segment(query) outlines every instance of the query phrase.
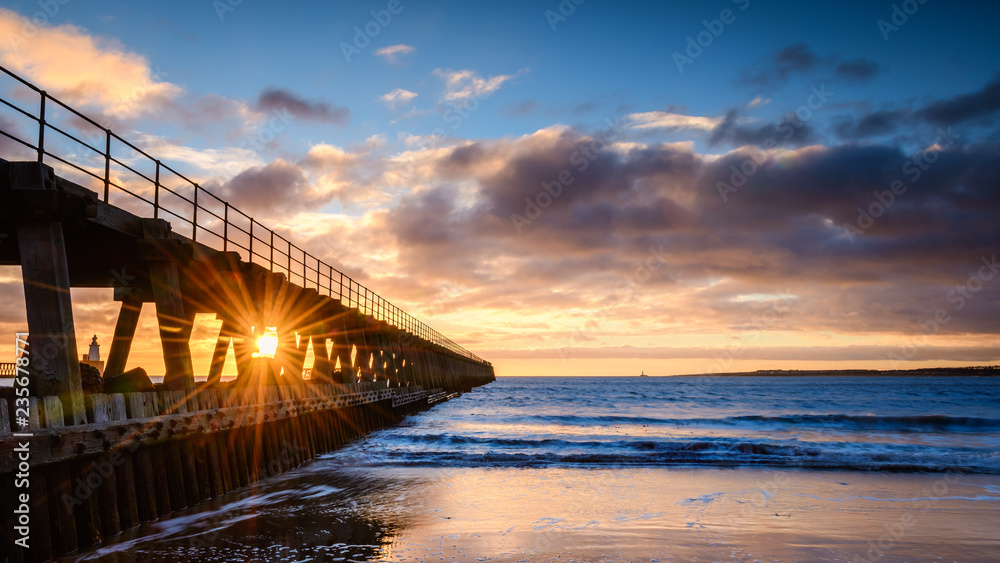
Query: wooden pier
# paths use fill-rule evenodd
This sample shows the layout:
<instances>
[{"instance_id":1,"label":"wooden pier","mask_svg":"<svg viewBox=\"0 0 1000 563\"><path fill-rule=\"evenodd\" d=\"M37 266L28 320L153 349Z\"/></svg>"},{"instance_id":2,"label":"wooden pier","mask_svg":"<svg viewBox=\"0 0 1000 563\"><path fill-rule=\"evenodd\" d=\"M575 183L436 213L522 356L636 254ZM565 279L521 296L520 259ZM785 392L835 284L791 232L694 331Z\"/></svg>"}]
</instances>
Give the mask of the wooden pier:
<instances>
[{"instance_id":1,"label":"wooden pier","mask_svg":"<svg viewBox=\"0 0 1000 563\"><path fill-rule=\"evenodd\" d=\"M3 72L40 97L36 112L0 98L2 110L37 124L37 138L0 130L0 134L37 154L37 160L0 163L0 264L21 266L28 325L15 386L0 402L0 535L4 543L0 561L44 561L90 546L125 530L284 471L373 430L495 379L492 365L457 344L84 115L1 68ZM70 288L111 286L120 310L104 373L105 384L125 371L142 307L155 307L165 368L162 386L118 394L83 388ZM195 381L190 340L195 314L213 314L223 322L206 381ZM46 120L47 113L69 115L99 131L100 146ZM230 345L236 354L237 378L227 383L220 379ZM86 162L73 157L82 149L66 149L74 142L94 152ZM121 182L117 170L149 182ZM141 170L136 160L146 160L150 171ZM272 339L273 352L259 343ZM128 158L111 150L123 146Z\"/></svg>"}]
</instances>

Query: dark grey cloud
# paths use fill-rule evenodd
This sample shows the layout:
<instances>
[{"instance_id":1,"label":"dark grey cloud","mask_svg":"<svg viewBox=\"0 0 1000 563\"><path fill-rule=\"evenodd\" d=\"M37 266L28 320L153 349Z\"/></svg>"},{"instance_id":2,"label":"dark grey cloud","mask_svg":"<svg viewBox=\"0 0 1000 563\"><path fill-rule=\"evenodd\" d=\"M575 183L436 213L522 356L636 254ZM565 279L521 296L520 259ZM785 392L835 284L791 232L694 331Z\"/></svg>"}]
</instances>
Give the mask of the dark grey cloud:
<instances>
[{"instance_id":1,"label":"dark grey cloud","mask_svg":"<svg viewBox=\"0 0 1000 563\"><path fill-rule=\"evenodd\" d=\"M917 116L933 124L942 125L951 125L970 120L993 117L1000 109L1000 77L996 77L981 89L972 93L957 96L951 99L934 102L923 107L916 112Z\"/></svg>"},{"instance_id":2,"label":"dark grey cloud","mask_svg":"<svg viewBox=\"0 0 1000 563\"><path fill-rule=\"evenodd\" d=\"M880 66L872 61L862 58L858 58L850 61L844 61L837 64L835 68L836 75L848 79L862 81L868 80L876 76L881 70Z\"/></svg>"},{"instance_id":3,"label":"dark grey cloud","mask_svg":"<svg viewBox=\"0 0 1000 563\"><path fill-rule=\"evenodd\" d=\"M475 283L475 306L530 307L540 310L595 306L588 295L597 290L613 304L616 286L657 249L670 254L665 266L641 286L651 302L634 306L656 307L655 299L668 299L672 289L713 279L729 281L683 305L708 323L744 326L755 313L752 304L732 300L733 296L779 285L802 297L795 316L782 325L789 330L853 332L913 333L941 307L954 315L942 333L1000 334L1000 284L985 284L972 303L959 312L949 301L949 292L981 267L981 259L1000 253L1000 145L949 146L938 152L936 160L915 181L907 171L911 155L891 144L812 147L789 153L767 154L749 147L718 158L705 158L680 145L653 145L625 150L599 149L581 170L573 158L593 137L565 128L514 140L482 141L454 148L435 160L436 174L446 180L437 188L407 195L383 217L385 233L399 246L400 267L421 283ZM844 224L850 224L898 179L908 187L853 244L845 235ZM726 201L719 196L718 183L729 181L751 161L752 173ZM566 170L573 176L557 197L544 196L543 183L550 183ZM531 218L518 233L511 214ZM474 197L457 185L475 185ZM528 202L541 203L533 216Z\"/></svg>"},{"instance_id":4,"label":"dark grey cloud","mask_svg":"<svg viewBox=\"0 0 1000 563\"><path fill-rule=\"evenodd\" d=\"M504 108L504 113L511 116L522 117L530 115L536 111L539 105L538 100L525 100L515 104L510 104Z\"/></svg>"},{"instance_id":5,"label":"dark grey cloud","mask_svg":"<svg viewBox=\"0 0 1000 563\"><path fill-rule=\"evenodd\" d=\"M739 123L739 113L735 110L731 110L726 115L724 119L711 130L708 140L709 146L716 146L726 144L737 146L752 145L770 148L778 146L801 146L815 142L816 134L814 130L809 124L804 122L793 113L784 116L776 122L770 122L758 125L745 125Z\"/></svg>"},{"instance_id":6,"label":"dark grey cloud","mask_svg":"<svg viewBox=\"0 0 1000 563\"><path fill-rule=\"evenodd\" d=\"M804 43L798 43L784 48L773 54L755 69L745 70L736 82L740 84L761 87L769 87L782 84L794 75L818 72L832 72L835 77L856 81L865 81L874 78L881 70L881 66L871 60L859 57L851 60L845 60L836 55L820 56Z\"/></svg>"},{"instance_id":7,"label":"dark grey cloud","mask_svg":"<svg viewBox=\"0 0 1000 563\"><path fill-rule=\"evenodd\" d=\"M307 208L316 204L318 200L302 170L297 166L282 160L277 160L267 165L248 169L235 176L220 188L221 196L237 207L249 213L255 212L269 214L279 211L287 211Z\"/></svg>"},{"instance_id":8,"label":"dark grey cloud","mask_svg":"<svg viewBox=\"0 0 1000 563\"><path fill-rule=\"evenodd\" d=\"M854 116L841 117L833 128L834 132L842 138L855 140L884 135L908 133L914 125L955 126L968 122L978 121L987 125L993 125L997 114L1000 113L1000 77L996 77L977 91L958 95L949 99L933 101L918 107L904 107L878 110Z\"/></svg>"},{"instance_id":9,"label":"dark grey cloud","mask_svg":"<svg viewBox=\"0 0 1000 563\"><path fill-rule=\"evenodd\" d=\"M834 127L834 131L842 138L857 139L897 133L902 122L910 113L906 110L895 109L875 111L864 115L857 119L843 118Z\"/></svg>"},{"instance_id":10,"label":"dark grey cloud","mask_svg":"<svg viewBox=\"0 0 1000 563\"><path fill-rule=\"evenodd\" d=\"M740 78L740 82L751 85L767 85L786 81L793 74L807 72L816 68L819 58L805 43L799 43L784 48L772 55L765 69L746 73Z\"/></svg>"},{"instance_id":11,"label":"dark grey cloud","mask_svg":"<svg viewBox=\"0 0 1000 563\"><path fill-rule=\"evenodd\" d=\"M331 105L325 102L309 102L295 93L285 89L271 87L263 91L255 102L255 107L258 111L266 112L286 110L296 118L344 125L348 120L350 113L347 108Z\"/></svg>"}]
</instances>

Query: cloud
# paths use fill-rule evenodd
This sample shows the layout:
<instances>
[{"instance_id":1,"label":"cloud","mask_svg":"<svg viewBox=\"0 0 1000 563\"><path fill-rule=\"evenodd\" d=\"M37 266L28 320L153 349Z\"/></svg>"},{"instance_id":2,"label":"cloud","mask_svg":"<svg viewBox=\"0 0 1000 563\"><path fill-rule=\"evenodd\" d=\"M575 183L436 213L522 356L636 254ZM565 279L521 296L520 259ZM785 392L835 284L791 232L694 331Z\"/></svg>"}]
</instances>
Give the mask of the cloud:
<instances>
[{"instance_id":1,"label":"cloud","mask_svg":"<svg viewBox=\"0 0 1000 563\"><path fill-rule=\"evenodd\" d=\"M504 108L504 113L514 116L523 117L530 115L538 108L539 104L538 100L525 100L515 104L511 104Z\"/></svg>"},{"instance_id":2,"label":"cloud","mask_svg":"<svg viewBox=\"0 0 1000 563\"><path fill-rule=\"evenodd\" d=\"M767 87L773 87L784 83L794 75L821 72L832 72L835 77L859 82L872 79L882 70L881 66L870 60L861 57L846 61L837 55L819 56L806 43L797 43L784 48L771 55L757 70L748 70L743 72L736 82L740 84Z\"/></svg>"},{"instance_id":3,"label":"cloud","mask_svg":"<svg viewBox=\"0 0 1000 563\"><path fill-rule=\"evenodd\" d=\"M396 63L399 56L409 54L415 51L415 48L411 46L403 44L398 44L390 46L384 47L377 50L375 54L384 58L391 63Z\"/></svg>"},{"instance_id":4,"label":"cloud","mask_svg":"<svg viewBox=\"0 0 1000 563\"><path fill-rule=\"evenodd\" d=\"M740 119L736 110L731 110L711 131L708 141L709 146L724 144L737 146L752 145L762 146L768 143L770 148L776 146L802 146L812 143L816 137L813 128L795 117L794 113L784 117L775 123L766 123L758 125L749 125L740 123Z\"/></svg>"},{"instance_id":5,"label":"cloud","mask_svg":"<svg viewBox=\"0 0 1000 563\"><path fill-rule=\"evenodd\" d=\"M709 131L716 127L722 122L724 118L716 117L693 116L661 111L653 111L626 115L626 119L630 122L630 127L634 129L656 129L660 128L677 130L684 129L692 129Z\"/></svg>"},{"instance_id":6,"label":"cloud","mask_svg":"<svg viewBox=\"0 0 1000 563\"><path fill-rule=\"evenodd\" d=\"M770 66L768 69L746 74L739 80L746 84L768 85L774 83L785 82L792 74L809 72L816 68L820 59L805 43L798 43L782 49L773 55L768 62Z\"/></svg>"},{"instance_id":7,"label":"cloud","mask_svg":"<svg viewBox=\"0 0 1000 563\"><path fill-rule=\"evenodd\" d=\"M993 163L999 147L944 148L936 162L853 246L845 237L842 225L856 221L858 206L867 206L875 192L902 178L907 155L892 145L815 147L764 152L743 148L718 157L703 156L682 145L632 145L626 151L608 147L581 159L593 137L570 128L554 127L513 139L483 140L411 154L422 170L432 166L427 186L385 203L373 217L374 236L392 248L390 270L418 281L397 289L405 299L425 294L437 283L450 283L475 294L449 300L448 310L529 308L539 315L565 315L567 311L590 311L591 317L610 308L607 324L638 322L654 333L668 317L652 318L646 306L672 317L743 331L761 311L761 304L735 298L779 281L800 297L793 314L772 329L804 334L827 330L839 333L894 333L913 331L939 307L949 307L947 292L981 265L980 258L998 252L988 241L1000 239L1000 194L993 193L1000 171ZM941 333L1000 333L1000 325L987 308L965 308ZM632 291L643 300L629 301L621 287L651 255L650 248L669 253L665 264ZM757 171L727 202L720 197L716 184L729 178L754 153ZM554 198L544 189L567 170L573 176ZM1000 296L996 287L984 288L975 298L985 305ZM511 214L532 218L518 233ZM542 200L533 215L526 205Z\"/></svg>"},{"instance_id":8,"label":"cloud","mask_svg":"<svg viewBox=\"0 0 1000 563\"><path fill-rule=\"evenodd\" d=\"M471 70L456 70L438 68L432 72L445 81L445 92L441 101L454 103L463 102L473 97L486 97L492 95L506 82L519 76L527 70L523 69L512 75L499 75L483 78Z\"/></svg>"},{"instance_id":9,"label":"cloud","mask_svg":"<svg viewBox=\"0 0 1000 563\"><path fill-rule=\"evenodd\" d=\"M458 334L481 318L490 318L480 331L466 330L462 343L480 349L499 348L486 357L532 357L531 347L550 355L568 347L583 358L582 339L601 357L705 357L739 339L804 343L746 352L746 358L816 359L840 350L859 361L879 360L898 348L891 343L924 337L920 326L943 308L952 318L920 347L919 357L971 362L991 352L1000 327L994 304L1000 301L1000 285L986 281L961 310L955 309L953 291L1000 251L999 144L942 147L936 161L914 182L903 171L909 154L889 142L760 150L747 145L721 154L700 154L693 144L594 143L596 136L570 127L552 126L518 137L473 140L401 137L396 141L375 136L355 146L315 145L305 156L251 167L225 184L220 195L250 213L267 218L267 225L417 315L429 315ZM899 178L908 188L853 245L844 235L843 227ZM745 295L784 293L795 295L793 304L764 327L759 322L772 303ZM748 162L755 162L754 173L725 201L716 187ZM868 349L818 342L830 334L874 342ZM677 349L662 344L679 333L688 340ZM334 213L324 213L324 205L337 200L345 205ZM531 218L518 230L512 215Z\"/></svg>"},{"instance_id":10,"label":"cloud","mask_svg":"<svg viewBox=\"0 0 1000 563\"><path fill-rule=\"evenodd\" d=\"M7 134L0 133L0 154L7 160L12 161L21 159L28 160L33 154L31 150L24 145L8 137L8 135L17 139L24 140L31 142L37 134L37 131L27 135L24 134L15 122L0 114L0 131Z\"/></svg>"},{"instance_id":11,"label":"cloud","mask_svg":"<svg viewBox=\"0 0 1000 563\"><path fill-rule=\"evenodd\" d=\"M247 169L265 165L254 151L247 148L232 147L216 149L208 149L192 147L177 143L159 136L137 133L132 136L132 142L149 154L154 155L162 161L170 164L183 163L196 167L204 177L203 183L219 178L228 179Z\"/></svg>"},{"instance_id":12,"label":"cloud","mask_svg":"<svg viewBox=\"0 0 1000 563\"><path fill-rule=\"evenodd\" d=\"M0 8L0 35L6 39L0 44L0 64L19 74L68 104L95 109L117 118L129 118L154 110L159 106L152 101L174 98L182 93L183 89L164 80L166 72L154 70L145 58L129 51L116 41L93 36L81 28L67 24L55 27L37 27L26 18L12 11Z\"/></svg>"},{"instance_id":13,"label":"cloud","mask_svg":"<svg viewBox=\"0 0 1000 563\"><path fill-rule=\"evenodd\" d=\"M957 95L949 99L933 101L918 107L898 107L873 111L854 116L840 117L833 130L844 139L858 139L891 134L910 134L915 124L925 124L933 126L951 126L978 120L987 125L992 125L996 115L1000 110L1000 77L996 77L977 91Z\"/></svg>"},{"instance_id":14,"label":"cloud","mask_svg":"<svg viewBox=\"0 0 1000 563\"><path fill-rule=\"evenodd\" d=\"M407 104L419 95L418 94L401 88L398 88L384 95L380 98L388 107L393 108Z\"/></svg>"},{"instance_id":15,"label":"cloud","mask_svg":"<svg viewBox=\"0 0 1000 563\"><path fill-rule=\"evenodd\" d=\"M263 91L259 96L254 106L258 111L265 113L277 111L286 111L296 118L344 125L349 118L350 112L347 108L336 106L323 102L310 102L288 90L271 87Z\"/></svg>"},{"instance_id":16,"label":"cloud","mask_svg":"<svg viewBox=\"0 0 1000 563\"><path fill-rule=\"evenodd\" d=\"M561 359L567 357L579 359L633 358L670 360L712 358L727 351L726 347L659 346L641 347L624 345L620 346L604 346L553 348L539 348L527 350L509 349L481 350L479 354L491 359ZM741 349L740 360L853 362L886 360L889 354L901 355L898 346L846 345L840 346L751 346ZM925 346L916 351L913 361L939 361L990 362L1000 358L1000 346Z\"/></svg>"},{"instance_id":17,"label":"cloud","mask_svg":"<svg viewBox=\"0 0 1000 563\"><path fill-rule=\"evenodd\" d=\"M771 99L766 99L759 96L757 96L747 104L747 108L751 108L753 107L766 105L771 102Z\"/></svg>"},{"instance_id":18,"label":"cloud","mask_svg":"<svg viewBox=\"0 0 1000 563\"><path fill-rule=\"evenodd\" d=\"M899 127L905 118L910 115L909 111L896 109L894 110L882 110L869 113L864 115L858 119L846 119L834 126L834 130L840 137L850 139L859 139L895 133L899 132Z\"/></svg>"},{"instance_id":19,"label":"cloud","mask_svg":"<svg viewBox=\"0 0 1000 563\"><path fill-rule=\"evenodd\" d=\"M238 174L221 187L221 196L240 209L251 214L255 213L269 215L274 213L308 209L327 201L315 192L300 168L282 159L279 159L266 165L248 169Z\"/></svg>"},{"instance_id":20,"label":"cloud","mask_svg":"<svg viewBox=\"0 0 1000 563\"><path fill-rule=\"evenodd\" d=\"M862 81L868 80L876 76L880 72L881 67L872 61L862 58L858 58L853 60L837 63L835 70L836 74L841 77L853 80Z\"/></svg>"},{"instance_id":21,"label":"cloud","mask_svg":"<svg viewBox=\"0 0 1000 563\"><path fill-rule=\"evenodd\" d=\"M940 125L951 125L970 120L989 117L1000 111L1000 77L996 77L977 92L957 96L949 100L943 100L929 104L916 112L917 116L933 124Z\"/></svg>"}]
</instances>

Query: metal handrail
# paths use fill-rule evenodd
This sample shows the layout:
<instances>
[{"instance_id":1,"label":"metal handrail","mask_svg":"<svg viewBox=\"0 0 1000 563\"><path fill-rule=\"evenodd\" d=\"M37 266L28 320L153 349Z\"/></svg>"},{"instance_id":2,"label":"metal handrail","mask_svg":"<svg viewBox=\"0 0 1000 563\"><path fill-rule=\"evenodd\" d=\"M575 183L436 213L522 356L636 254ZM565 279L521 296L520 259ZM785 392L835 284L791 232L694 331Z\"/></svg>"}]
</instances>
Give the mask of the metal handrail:
<instances>
[{"instance_id":1,"label":"metal handrail","mask_svg":"<svg viewBox=\"0 0 1000 563\"><path fill-rule=\"evenodd\" d=\"M191 239L197 242L199 233L211 235L220 242L223 252L233 248L246 252L248 261L253 263L256 257L272 271L287 274L289 282L300 279L302 287L315 289L321 294L336 298L343 304L440 346L471 360L489 365L484 359L462 347L337 269L314 256L229 203L84 114L69 106L0 65L0 70L39 95L37 116L1 98L1 103L38 123L37 145L0 129L0 134L36 152L38 161L55 160L103 183L103 201L108 204L112 188L153 207L153 218L159 218L161 211L169 214L191 227ZM46 121L46 107L49 102L56 105L103 132L105 146L103 151ZM59 134L85 147L104 160L103 175L45 149L45 131ZM113 181L111 174L112 162L153 185L153 202ZM153 179L114 156L111 149L113 139L156 165ZM160 176L164 171L172 174L194 190L191 199L163 184ZM160 203L161 190L189 205L190 219L183 215L184 211L169 209ZM224 207L222 216L198 203L199 195L207 196ZM199 214L221 224L222 233L199 224ZM250 223L248 230L231 220L233 212ZM232 238L245 235L246 245ZM275 245L276 238L282 242L280 246Z\"/></svg>"}]
</instances>

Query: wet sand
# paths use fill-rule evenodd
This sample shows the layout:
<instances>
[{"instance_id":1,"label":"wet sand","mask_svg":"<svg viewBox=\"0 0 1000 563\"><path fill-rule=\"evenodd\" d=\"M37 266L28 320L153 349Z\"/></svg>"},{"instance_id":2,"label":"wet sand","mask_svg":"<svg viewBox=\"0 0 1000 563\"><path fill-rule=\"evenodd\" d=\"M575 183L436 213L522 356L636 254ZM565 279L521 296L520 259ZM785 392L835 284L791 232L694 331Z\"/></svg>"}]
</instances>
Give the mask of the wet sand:
<instances>
[{"instance_id":1,"label":"wet sand","mask_svg":"<svg viewBox=\"0 0 1000 563\"><path fill-rule=\"evenodd\" d=\"M118 538L98 550L69 560L167 561L182 559L190 561L513 561L536 562L615 561L996 561L1000 553L1000 477L996 476L702 468L350 468L329 457L275 478L253 491L234 492L201 508L176 514Z\"/></svg>"}]
</instances>

